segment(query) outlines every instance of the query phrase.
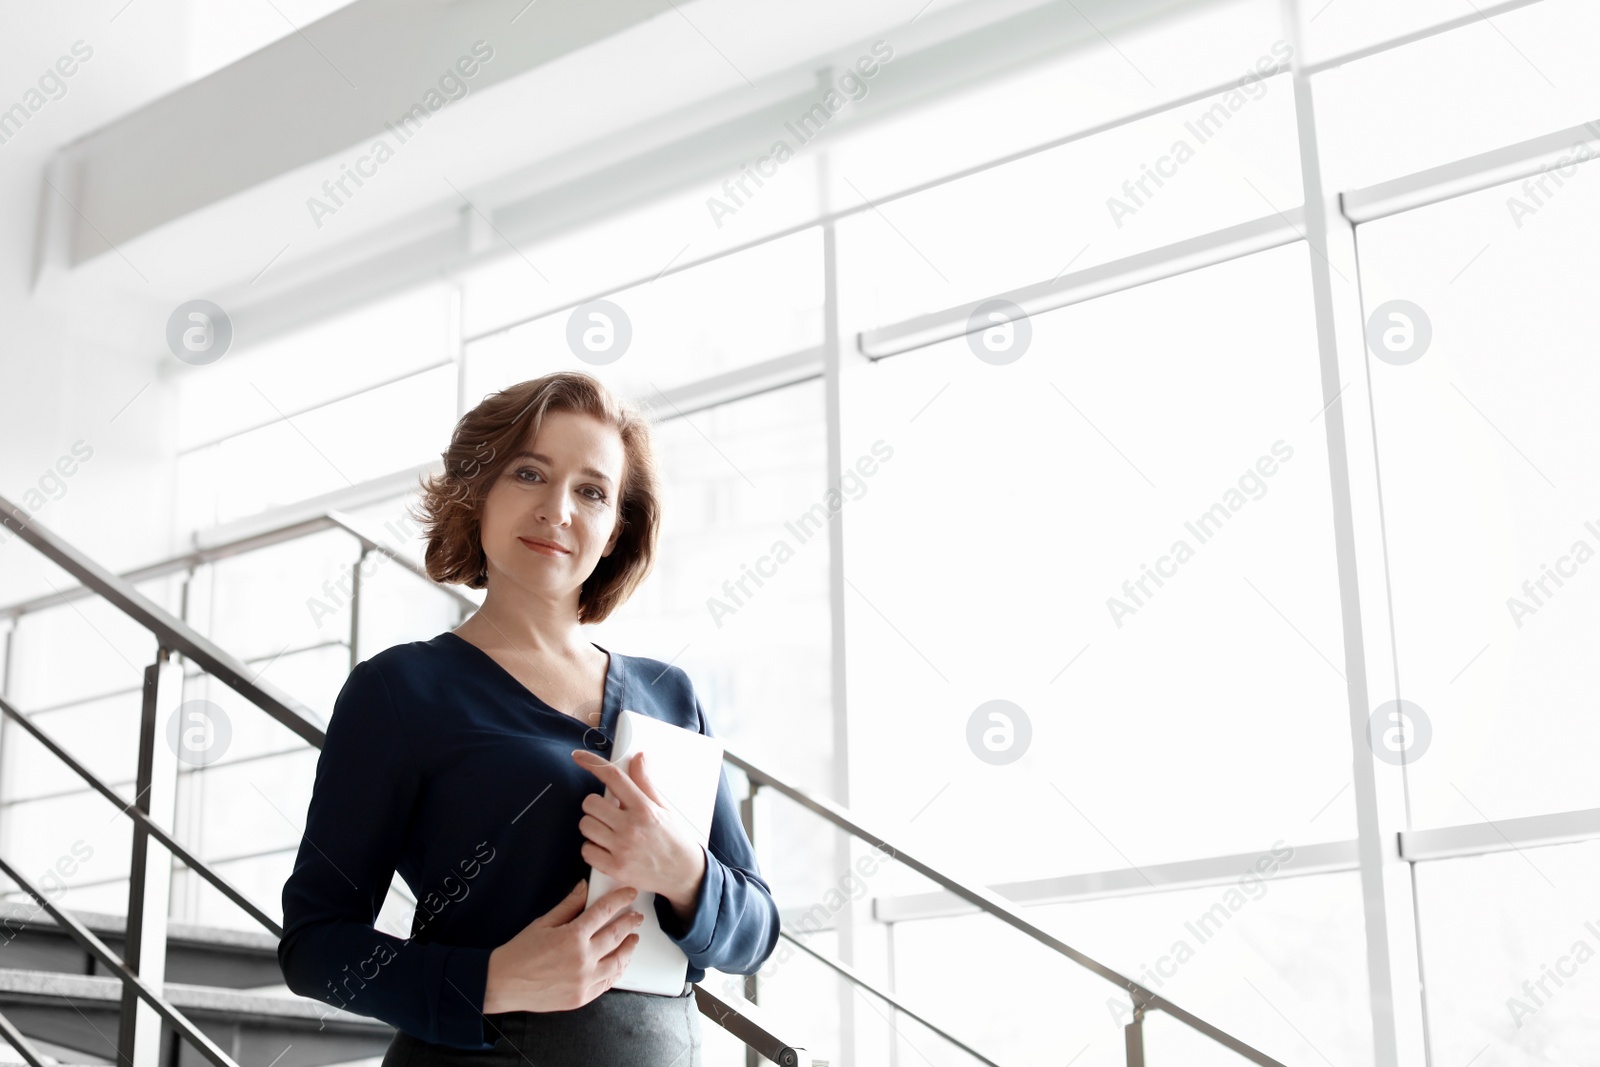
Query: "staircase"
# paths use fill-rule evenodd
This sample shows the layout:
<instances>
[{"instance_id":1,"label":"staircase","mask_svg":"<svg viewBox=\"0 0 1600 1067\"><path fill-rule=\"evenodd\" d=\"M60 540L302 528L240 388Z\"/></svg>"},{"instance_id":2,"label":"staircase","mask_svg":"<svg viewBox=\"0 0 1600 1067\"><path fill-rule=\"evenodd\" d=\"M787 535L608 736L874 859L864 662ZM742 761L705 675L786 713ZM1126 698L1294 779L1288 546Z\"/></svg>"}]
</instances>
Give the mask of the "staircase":
<instances>
[{"instance_id":1,"label":"staircase","mask_svg":"<svg viewBox=\"0 0 1600 1067\"><path fill-rule=\"evenodd\" d=\"M276 954L277 939L268 934L175 923L168 923L164 997L238 1064L276 1063L277 1067L310 1067L383 1056L393 1030L377 1020L331 1011L327 1006L282 992L283 982ZM0 902L0 928L12 936L0 956L0 1011L42 1051L66 1063L115 1064L123 982L75 940L70 932L35 906ZM71 916L119 955L124 950L126 917L75 911ZM206 1059L164 1027L158 1061L168 1067L202 1067Z\"/></svg>"},{"instance_id":2,"label":"staircase","mask_svg":"<svg viewBox=\"0 0 1600 1067\"><path fill-rule=\"evenodd\" d=\"M379 551L427 582L422 568L385 546L348 517L333 512L230 544L205 548L118 577L0 498L0 523L82 584L0 610L0 619L97 596L154 637L158 654L144 670L136 787L131 800L101 780L7 700L0 698L0 715L33 738L133 824L127 914L115 915L62 910L42 887L0 855L0 871L33 898L35 904L0 902L0 1034L31 1067L59 1064L117 1064L132 1067L323 1067L381 1058L395 1032L387 1024L287 992L276 956L281 927L270 914L188 850L153 814L170 808L170 786L155 768L164 743L158 711L181 699L181 666L206 672L314 748L324 742L320 717L142 594L132 583L335 528L355 538L362 558ZM742 809L748 822L757 790L770 790L900 863L1020 933L1117 986L1131 999L1131 1019L1124 1028L1126 1067L1145 1067L1143 1019L1160 1011L1248 1061L1266 1067L1284 1065L1049 934L994 892L962 882L891 843L840 806L802 790L730 751L725 758L750 784ZM695 993L700 1012L743 1043L748 1067L764 1061L791 1067L821 1067L829 1062L800 1036L781 1031L755 1006L756 982L747 979L744 998L700 984ZM261 925L260 933L179 923L167 918L171 859L203 878ZM923 1013L846 964L817 951L786 926L780 937L895 1015L911 1017L971 1061L996 1067L995 1062ZM472 604L452 588L444 592Z\"/></svg>"}]
</instances>

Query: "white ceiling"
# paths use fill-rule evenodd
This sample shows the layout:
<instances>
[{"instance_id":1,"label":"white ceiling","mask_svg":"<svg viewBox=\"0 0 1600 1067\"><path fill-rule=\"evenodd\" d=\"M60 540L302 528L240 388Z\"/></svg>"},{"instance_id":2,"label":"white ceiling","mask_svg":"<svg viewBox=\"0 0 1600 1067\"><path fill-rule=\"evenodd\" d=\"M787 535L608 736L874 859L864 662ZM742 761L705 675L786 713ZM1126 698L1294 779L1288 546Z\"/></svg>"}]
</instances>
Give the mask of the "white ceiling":
<instances>
[{"instance_id":1,"label":"white ceiling","mask_svg":"<svg viewBox=\"0 0 1600 1067\"><path fill-rule=\"evenodd\" d=\"M878 106L904 105L1014 64L1102 40L1099 33L1196 2L1180 0L995 0L991 2L823 0L807 5L726 0L614 0L604 6L563 0L357 0L84 137L58 154L51 170L78 207L57 203L43 223L38 296L70 307L106 294L144 306L151 338L175 303L206 295L269 333L461 265L489 250L575 225L582 217L736 165L767 145L781 117L815 94L818 66L848 66L878 38L893 43L902 85L873 101ZM383 126L423 97L477 40L494 49L459 99L445 105L404 145ZM396 150L330 214L314 217L309 199L332 205L324 184L358 163L380 136ZM901 58L927 55L920 73Z\"/></svg>"}]
</instances>

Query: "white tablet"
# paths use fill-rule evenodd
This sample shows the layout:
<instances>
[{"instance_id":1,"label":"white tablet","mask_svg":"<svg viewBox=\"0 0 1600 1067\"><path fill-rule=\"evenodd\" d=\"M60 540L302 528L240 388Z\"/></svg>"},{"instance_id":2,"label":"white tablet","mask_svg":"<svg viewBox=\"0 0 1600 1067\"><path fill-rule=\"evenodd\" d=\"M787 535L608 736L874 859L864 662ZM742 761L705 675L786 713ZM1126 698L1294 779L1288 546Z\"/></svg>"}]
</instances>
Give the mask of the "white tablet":
<instances>
[{"instance_id":1,"label":"white tablet","mask_svg":"<svg viewBox=\"0 0 1600 1067\"><path fill-rule=\"evenodd\" d=\"M611 760L626 771L635 752L647 752L649 778L662 799L683 820L699 845L707 844L720 779L723 747L718 740L627 709L620 713ZM681 995L686 979L688 958L658 924L653 893L641 892L632 908L645 917L638 930L639 941L627 967L613 988L671 996ZM620 884L598 871L591 871L586 907Z\"/></svg>"}]
</instances>

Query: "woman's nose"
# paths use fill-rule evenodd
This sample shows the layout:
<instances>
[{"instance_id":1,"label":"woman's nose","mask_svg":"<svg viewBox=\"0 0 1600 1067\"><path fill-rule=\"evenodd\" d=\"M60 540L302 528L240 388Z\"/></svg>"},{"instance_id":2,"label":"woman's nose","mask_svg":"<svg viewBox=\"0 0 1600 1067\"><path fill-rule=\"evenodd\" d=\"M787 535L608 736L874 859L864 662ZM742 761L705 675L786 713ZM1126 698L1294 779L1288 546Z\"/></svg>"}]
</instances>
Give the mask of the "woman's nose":
<instances>
[{"instance_id":1,"label":"woman's nose","mask_svg":"<svg viewBox=\"0 0 1600 1067\"><path fill-rule=\"evenodd\" d=\"M542 521L557 525L568 525L573 506L566 493L559 487L552 487L541 499L537 508L538 516Z\"/></svg>"}]
</instances>

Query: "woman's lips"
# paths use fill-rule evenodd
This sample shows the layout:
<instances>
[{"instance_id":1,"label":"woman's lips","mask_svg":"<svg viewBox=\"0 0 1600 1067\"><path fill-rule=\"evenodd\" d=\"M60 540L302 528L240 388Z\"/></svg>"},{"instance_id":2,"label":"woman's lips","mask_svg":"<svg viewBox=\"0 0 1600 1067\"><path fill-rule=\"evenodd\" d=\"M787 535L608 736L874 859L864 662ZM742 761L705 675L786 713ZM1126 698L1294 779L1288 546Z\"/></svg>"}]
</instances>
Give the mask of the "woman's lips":
<instances>
[{"instance_id":1,"label":"woman's lips","mask_svg":"<svg viewBox=\"0 0 1600 1067\"><path fill-rule=\"evenodd\" d=\"M519 541L534 551L551 556L563 556L570 553L566 550L546 542L535 539L519 538Z\"/></svg>"}]
</instances>

